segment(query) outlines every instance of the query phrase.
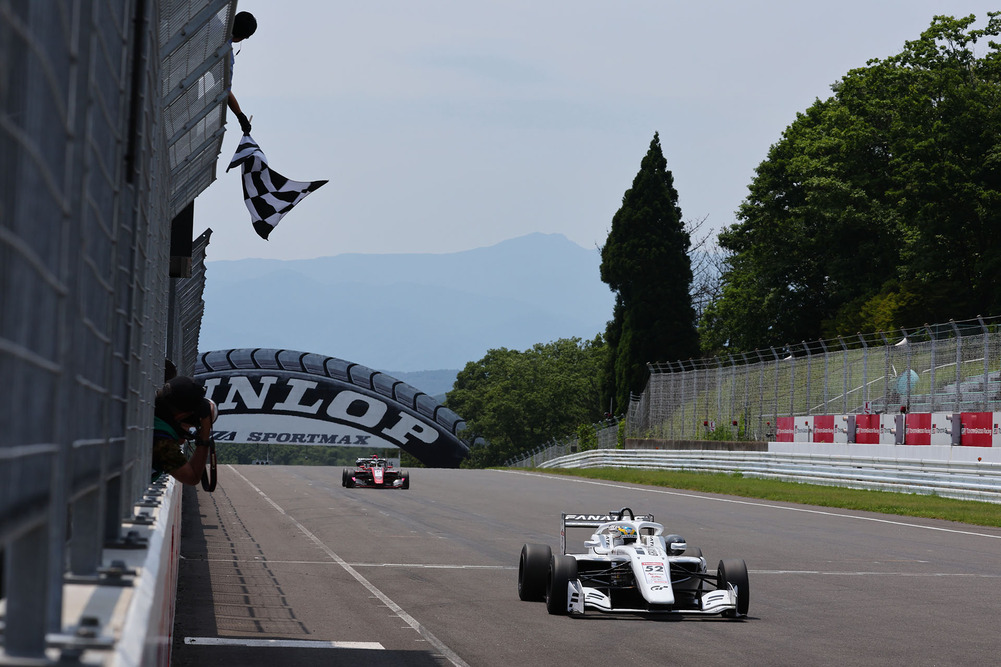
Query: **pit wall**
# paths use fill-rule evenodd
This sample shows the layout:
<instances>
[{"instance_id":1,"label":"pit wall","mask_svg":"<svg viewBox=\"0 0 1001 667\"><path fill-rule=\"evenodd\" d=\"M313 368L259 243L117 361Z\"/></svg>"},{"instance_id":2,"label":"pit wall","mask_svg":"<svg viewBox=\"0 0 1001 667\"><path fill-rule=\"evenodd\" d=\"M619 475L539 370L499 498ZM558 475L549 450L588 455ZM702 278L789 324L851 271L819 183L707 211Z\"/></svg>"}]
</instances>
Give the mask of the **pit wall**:
<instances>
[{"instance_id":1,"label":"pit wall","mask_svg":"<svg viewBox=\"0 0 1001 667\"><path fill-rule=\"evenodd\" d=\"M113 618L111 626L116 629L114 654L105 663L117 667L157 666L168 667L170 662L181 537L181 507L182 485L169 477L165 485L161 503L152 513L153 524L145 531L149 546L143 551L136 551L134 556L137 578L132 588L132 596L124 613Z\"/></svg>"}]
</instances>

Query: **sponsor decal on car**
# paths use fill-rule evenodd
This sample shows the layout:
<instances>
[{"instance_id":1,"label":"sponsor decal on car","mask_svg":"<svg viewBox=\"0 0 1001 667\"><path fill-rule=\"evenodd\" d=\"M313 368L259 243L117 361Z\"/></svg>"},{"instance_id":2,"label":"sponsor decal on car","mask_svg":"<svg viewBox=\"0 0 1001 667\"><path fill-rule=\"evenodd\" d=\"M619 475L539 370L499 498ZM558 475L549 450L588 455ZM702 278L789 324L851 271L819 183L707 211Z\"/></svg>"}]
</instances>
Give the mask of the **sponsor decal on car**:
<instances>
[{"instance_id":1,"label":"sponsor decal on car","mask_svg":"<svg viewBox=\"0 0 1001 667\"><path fill-rule=\"evenodd\" d=\"M650 582L666 582L665 567L663 563L657 562L642 562L641 564L646 580Z\"/></svg>"}]
</instances>

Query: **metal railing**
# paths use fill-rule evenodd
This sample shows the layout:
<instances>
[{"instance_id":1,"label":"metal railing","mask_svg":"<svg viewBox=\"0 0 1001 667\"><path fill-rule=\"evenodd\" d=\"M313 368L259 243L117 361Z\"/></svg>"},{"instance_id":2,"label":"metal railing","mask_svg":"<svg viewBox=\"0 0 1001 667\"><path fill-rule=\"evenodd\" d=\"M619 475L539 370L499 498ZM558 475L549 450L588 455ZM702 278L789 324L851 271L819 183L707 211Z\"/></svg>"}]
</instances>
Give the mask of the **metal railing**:
<instances>
[{"instance_id":1,"label":"metal railing","mask_svg":"<svg viewBox=\"0 0 1001 667\"><path fill-rule=\"evenodd\" d=\"M1001 316L902 330L893 338L887 333L859 335L854 339L823 340L715 358L649 364L650 376L643 394L632 397L626 419L627 437L675 440L744 440L765 441L775 437L778 416L898 412L902 406L907 412L1001 411ZM505 463L508 467L532 467L579 450L576 435L547 443ZM616 429L609 429L600 448L614 448Z\"/></svg>"},{"instance_id":2,"label":"metal railing","mask_svg":"<svg viewBox=\"0 0 1001 667\"><path fill-rule=\"evenodd\" d=\"M536 467L551 459L580 451L582 447L578 436L574 435L563 439L552 441L505 462L505 467ZM615 449L618 445L619 423L616 419L592 424L595 431L595 439L590 446L595 449Z\"/></svg>"},{"instance_id":3,"label":"metal railing","mask_svg":"<svg viewBox=\"0 0 1001 667\"><path fill-rule=\"evenodd\" d=\"M898 412L902 407L909 412L952 412L1001 410L1001 317L994 317L881 333L802 343L724 357L650 364L650 378L642 395L632 397L627 416L628 436L673 439L734 439L765 440L772 436L778 416Z\"/></svg>"},{"instance_id":4,"label":"metal railing","mask_svg":"<svg viewBox=\"0 0 1001 667\"><path fill-rule=\"evenodd\" d=\"M576 468L615 467L666 470L686 470L713 473L740 473L746 476L842 487L935 495L950 498L1001 503L1001 462L963 462L918 458L924 448L911 448L898 458L757 452L685 451L663 450L593 450L552 459L538 466L544 468ZM914 459L905 458L907 453L914 454Z\"/></svg>"},{"instance_id":5,"label":"metal railing","mask_svg":"<svg viewBox=\"0 0 1001 667\"><path fill-rule=\"evenodd\" d=\"M0 1L0 377L4 385L0 411L0 596L5 600L4 654L34 659L44 656L47 634L60 632L65 575L97 576L105 546L122 541L125 522L149 485L153 394L163 381L164 357L174 358L182 372L193 373L203 274L200 269L208 236L195 243L194 278L169 278L171 218L211 182L219 150L228 67L226 38L235 1L223 0L195 2L116 0L48 3ZM197 93L180 101L188 116L168 136L165 97L170 77L179 74ZM166 45L203 49L169 69L160 67L169 54ZM219 84L207 85L210 69ZM212 22L213 30L190 30Z\"/></svg>"}]
</instances>

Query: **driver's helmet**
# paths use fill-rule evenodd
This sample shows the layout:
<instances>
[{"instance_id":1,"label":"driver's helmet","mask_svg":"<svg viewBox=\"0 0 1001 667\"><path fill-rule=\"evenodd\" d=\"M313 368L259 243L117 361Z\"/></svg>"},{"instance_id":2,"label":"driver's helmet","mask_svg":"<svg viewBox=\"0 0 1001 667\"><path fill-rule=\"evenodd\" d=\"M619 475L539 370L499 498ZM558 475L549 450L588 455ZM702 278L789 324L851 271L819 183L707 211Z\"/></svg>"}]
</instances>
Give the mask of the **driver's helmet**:
<instances>
[{"instance_id":1,"label":"driver's helmet","mask_svg":"<svg viewBox=\"0 0 1001 667\"><path fill-rule=\"evenodd\" d=\"M628 525L616 525L613 535L617 543L628 543L636 541L638 534L634 526Z\"/></svg>"},{"instance_id":2,"label":"driver's helmet","mask_svg":"<svg viewBox=\"0 0 1001 667\"><path fill-rule=\"evenodd\" d=\"M685 539L681 536L676 534L669 534L664 537L665 544L669 555L681 555L686 550L687 546Z\"/></svg>"}]
</instances>

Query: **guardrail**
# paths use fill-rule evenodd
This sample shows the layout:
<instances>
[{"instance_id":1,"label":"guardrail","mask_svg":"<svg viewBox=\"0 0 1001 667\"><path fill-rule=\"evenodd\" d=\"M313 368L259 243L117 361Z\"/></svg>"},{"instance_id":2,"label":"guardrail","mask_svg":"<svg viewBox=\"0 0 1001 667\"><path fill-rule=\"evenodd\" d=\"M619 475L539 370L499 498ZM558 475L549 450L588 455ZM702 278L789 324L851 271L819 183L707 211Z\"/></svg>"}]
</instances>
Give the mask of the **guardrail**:
<instances>
[{"instance_id":1,"label":"guardrail","mask_svg":"<svg viewBox=\"0 0 1001 667\"><path fill-rule=\"evenodd\" d=\"M848 456L767 452L743 452L652 450L613 450L586 451L557 458L541 464L542 468L578 468L613 467L670 470L685 470L718 473L740 473L746 476L860 489L880 490L933 495L950 498L1001 503L1001 462L983 462L893 458L859 455Z\"/></svg>"},{"instance_id":2,"label":"guardrail","mask_svg":"<svg viewBox=\"0 0 1001 667\"><path fill-rule=\"evenodd\" d=\"M560 441L553 441L535 448L505 462L505 467L538 467L542 462L577 451L580 445L577 435L566 438ZM609 449L617 447L619 426L617 418L594 424L595 432L595 449Z\"/></svg>"}]
</instances>

